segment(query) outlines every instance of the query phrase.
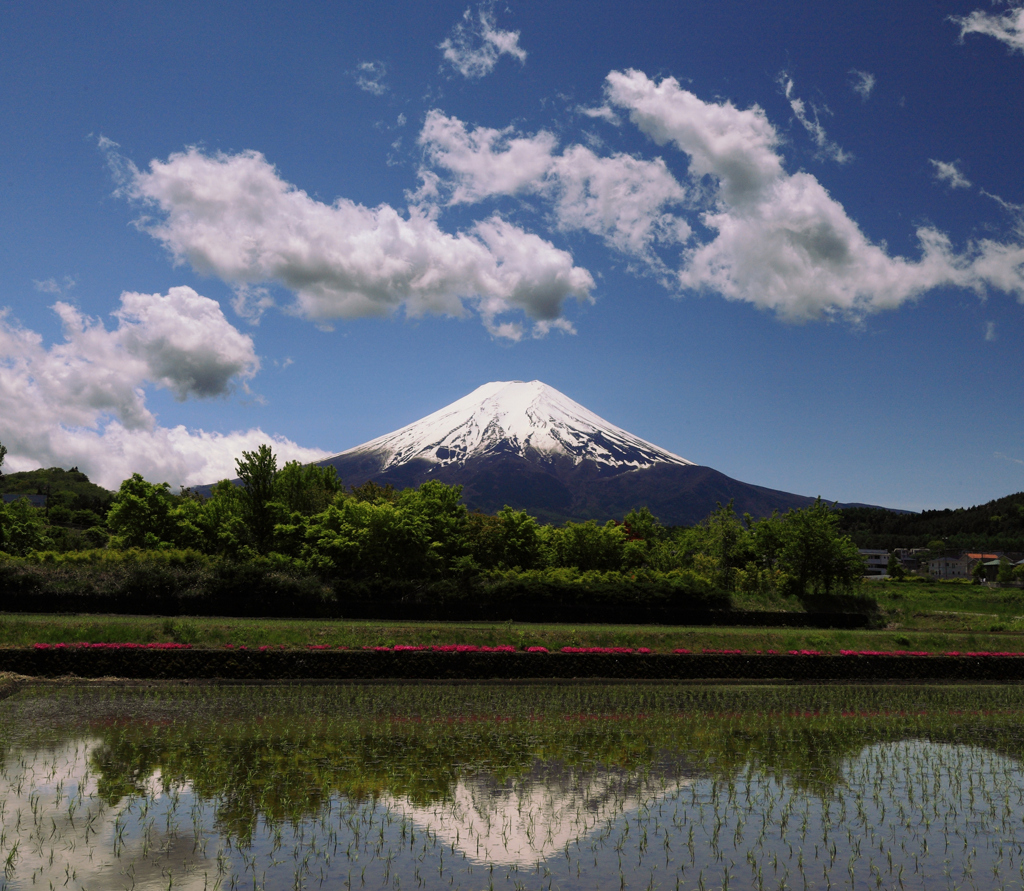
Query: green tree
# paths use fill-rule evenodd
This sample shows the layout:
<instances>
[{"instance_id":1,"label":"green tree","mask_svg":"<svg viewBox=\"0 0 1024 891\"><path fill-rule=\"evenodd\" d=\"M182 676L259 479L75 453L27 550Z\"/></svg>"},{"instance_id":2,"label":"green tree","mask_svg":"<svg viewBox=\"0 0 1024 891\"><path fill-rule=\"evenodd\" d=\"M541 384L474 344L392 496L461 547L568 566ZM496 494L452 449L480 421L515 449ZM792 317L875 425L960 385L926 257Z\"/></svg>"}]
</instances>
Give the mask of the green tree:
<instances>
[{"instance_id":1,"label":"green tree","mask_svg":"<svg viewBox=\"0 0 1024 891\"><path fill-rule=\"evenodd\" d=\"M719 507L703 521L691 529L688 546L693 554L693 566L698 573L709 579L714 587L721 591L733 591L735 583L735 570L742 568L754 558L753 540L748 527L736 517L732 502Z\"/></svg>"},{"instance_id":2,"label":"green tree","mask_svg":"<svg viewBox=\"0 0 1024 891\"><path fill-rule=\"evenodd\" d=\"M382 487L371 479L359 486L350 487L351 496L360 501L367 501L373 503L380 503L385 502L395 504L399 498L400 492L394 489L393 485L389 483Z\"/></svg>"},{"instance_id":3,"label":"green tree","mask_svg":"<svg viewBox=\"0 0 1024 891\"><path fill-rule=\"evenodd\" d=\"M47 528L40 510L33 507L27 498L21 498L9 504L0 501L0 551L14 556L23 556L33 550L43 550L52 546L52 542L47 533Z\"/></svg>"},{"instance_id":4,"label":"green tree","mask_svg":"<svg viewBox=\"0 0 1024 891\"><path fill-rule=\"evenodd\" d=\"M1000 586L1010 586L1013 582L1013 565L1007 557L1004 556L1000 558L997 574L997 581Z\"/></svg>"},{"instance_id":5,"label":"green tree","mask_svg":"<svg viewBox=\"0 0 1024 891\"><path fill-rule=\"evenodd\" d=\"M298 512L306 517L322 512L342 492L342 485L333 466L321 467L315 464L303 465L296 461L286 463L276 475L273 487L273 499L283 505L289 513Z\"/></svg>"},{"instance_id":6,"label":"green tree","mask_svg":"<svg viewBox=\"0 0 1024 891\"><path fill-rule=\"evenodd\" d=\"M275 512L271 505L274 497L275 481L278 473L276 457L268 444L262 444L253 452L243 451L242 457L236 460L236 471L242 483L242 496L243 518L248 525L248 530L255 549L262 554L267 552L275 524Z\"/></svg>"},{"instance_id":7,"label":"green tree","mask_svg":"<svg viewBox=\"0 0 1024 891\"><path fill-rule=\"evenodd\" d=\"M425 481L418 489L407 489L402 492L396 506L416 518L429 542L429 560L433 574L447 575L457 561L469 554L470 546L468 535L468 512L461 500L462 486L450 486L435 480Z\"/></svg>"},{"instance_id":8,"label":"green tree","mask_svg":"<svg viewBox=\"0 0 1024 891\"><path fill-rule=\"evenodd\" d=\"M979 559L979 560L974 561L971 572L972 578L972 584L980 586L985 578L986 574L983 560Z\"/></svg>"},{"instance_id":9,"label":"green tree","mask_svg":"<svg viewBox=\"0 0 1024 891\"><path fill-rule=\"evenodd\" d=\"M865 562L853 541L839 531L839 514L819 498L815 503L801 510L790 510L783 518L783 547L779 557L779 563L789 576L792 593L801 596L808 594L830 594L836 591L851 591L864 575Z\"/></svg>"},{"instance_id":10,"label":"green tree","mask_svg":"<svg viewBox=\"0 0 1024 891\"><path fill-rule=\"evenodd\" d=\"M250 536L245 516L244 493L242 488L227 480L220 480L213 488L209 497L202 502L201 528L205 534L204 550L208 553L233 557L237 557L249 546Z\"/></svg>"},{"instance_id":11,"label":"green tree","mask_svg":"<svg viewBox=\"0 0 1024 891\"><path fill-rule=\"evenodd\" d=\"M107 526L112 534L110 544L116 548L153 548L174 543L174 522L171 517L173 503L167 482L156 484L149 483L140 474L136 473L123 481L107 515Z\"/></svg>"},{"instance_id":12,"label":"green tree","mask_svg":"<svg viewBox=\"0 0 1024 891\"><path fill-rule=\"evenodd\" d=\"M509 569L528 570L537 568L542 564L541 529L536 520L525 511L517 511L506 505L497 515L491 516L475 513L468 517L468 536L470 552L475 563L485 569Z\"/></svg>"},{"instance_id":13,"label":"green tree","mask_svg":"<svg viewBox=\"0 0 1024 891\"><path fill-rule=\"evenodd\" d=\"M778 564L785 545L784 520L774 511L771 516L755 521L748 522L751 536L751 545L755 560L761 567L772 570L776 568Z\"/></svg>"},{"instance_id":14,"label":"green tree","mask_svg":"<svg viewBox=\"0 0 1024 891\"><path fill-rule=\"evenodd\" d=\"M307 531L307 542L303 555L310 567L330 577L362 580L373 579L414 580L426 577L429 566L430 543L423 520L411 512L386 502L376 503L348 498L329 506L327 510L311 519Z\"/></svg>"},{"instance_id":15,"label":"green tree","mask_svg":"<svg viewBox=\"0 0 1024 891\"><path fill-rule=\"evenodd\" d=\"M7 453L7 448L0 442L0 477L2 477L2 467L5 457Z\"/></svg>"},{"instance_id":16,"label":"green tree","mask_svg":"<svg viewBox=\"0 0 1024 891\"><path fill-rule=\"evenodd\" d=\"M626 528L628 534L631 538L640 539L646 542L653 542L658 541L665 537L666 531L659 521L646 506L631 510L624 518L623 524Z\"/></svg>"},{"instance_id":17,"label":"green tree","mask_svg":"<svg viewBox=\"0 0 1024 891\"><path fill-rule=\"evenodd\" d=\"M554 531L552 543L558 565L564 567L574 567L582 571L621 571L625 544L627 536L624 528L611 521L602 526L591 520L581 523L568 522Z\"/></svg>"},{"instance_id":18,"label":"green tree","mask_svg":"<svg viewBox=\"0 0 1024 891\"><path fill-rule=\"evenodd\" d=\"M897 579L904 579L906 572L902 563L899 559L894 551L889 553L887 565L887 573L890 578Z\"/></svg>"},{"instance_id":19,"label":"green tree","mask_svg":"<svg viewBox=\"0 0 1024 891\"><path fill-rule=\"evenodd\" d=\"M524 510L517 511L506 505L497 515L500 525L501 561L506 567L527 570L537 568L541 562L541 554L539 533L537 521Z\"/></svg>"}]
</instances>

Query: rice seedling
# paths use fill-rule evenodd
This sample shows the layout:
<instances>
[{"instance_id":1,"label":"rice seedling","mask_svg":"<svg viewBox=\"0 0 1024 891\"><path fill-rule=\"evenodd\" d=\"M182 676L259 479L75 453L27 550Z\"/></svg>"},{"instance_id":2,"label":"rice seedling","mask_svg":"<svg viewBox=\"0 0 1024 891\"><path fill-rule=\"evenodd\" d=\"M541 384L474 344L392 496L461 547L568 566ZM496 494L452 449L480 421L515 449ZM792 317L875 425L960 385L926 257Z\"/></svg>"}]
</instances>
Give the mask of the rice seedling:
<instances>
[{"instance_id":1,"label":"rice seedling","mask_svg":"<svg viewBox=\"0 0 1024 891\"><path fill-rule=\"evenodd\" d=\"M28 688L0 704L0 888L237 888L374 887L551 888L1019 887L1024 875L1024 692L1012 687L651 687L349 686L328 687Z\"/></svg>"}]
</instances>

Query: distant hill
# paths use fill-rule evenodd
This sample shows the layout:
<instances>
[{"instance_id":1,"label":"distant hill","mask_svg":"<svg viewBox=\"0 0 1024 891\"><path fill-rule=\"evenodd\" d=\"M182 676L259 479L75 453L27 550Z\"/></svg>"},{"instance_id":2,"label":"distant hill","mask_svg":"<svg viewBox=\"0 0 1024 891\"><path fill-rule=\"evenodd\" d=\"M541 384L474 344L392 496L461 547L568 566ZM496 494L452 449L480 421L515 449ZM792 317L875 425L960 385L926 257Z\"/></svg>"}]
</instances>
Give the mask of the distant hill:
<instances>
[{"instance_id":1,"label":"distant hill","mask_svg":"<svg viewBox=\"0 0 1024 891\"><path fill-rule=\"evenodd\" d=\"M67 506L74 510L92 510L98 513L105 512L112 500L113 493L89 481L87 475L74 468L67 470L57 467L28 471L7 473L0 476L0 494L48 495L51 497L59 493L68 493L75 498ZM71 499L64 498L65 503Z\"/></svg>"},{"instance_id":2,"label":"distant hill","mask_svg":"<svg viewBox=\"0 0 1024 891\"><path fill-rule=\"evenodd\" d=\"M841 513L841 527L861 548L926 547L931 541L942 540L948 550L1024 551L1024 492L1019 492L974 507L926 511L919 513L900 513L872 507L844 506Z\"/></svg>"}]
</instances>

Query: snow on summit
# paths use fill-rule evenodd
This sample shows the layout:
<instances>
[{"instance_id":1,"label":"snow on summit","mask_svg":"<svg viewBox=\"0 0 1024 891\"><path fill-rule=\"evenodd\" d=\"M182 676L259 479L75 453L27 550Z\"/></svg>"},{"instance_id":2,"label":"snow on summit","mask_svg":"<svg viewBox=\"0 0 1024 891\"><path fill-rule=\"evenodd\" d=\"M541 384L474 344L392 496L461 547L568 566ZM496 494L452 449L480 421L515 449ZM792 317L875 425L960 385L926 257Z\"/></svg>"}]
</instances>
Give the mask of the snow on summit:
<instances>
[{"instance_id":1,"label":"snow on summit","mask_svg":"<svg viewBox=\"0 0 1024 891\"><path fill-rule=\"evenodd\" d=\"M570 458L576 465L585 460L621 469L644 468L660 463L689 465L693 463L616 427L541 381L511 381L487 383L447 406L401 429L346 451L341 455L374 454L380 456L382 470L401 465L418 458L442 465L461 464L470 458L507 454L538 459Z\"/></svg>"}]
</instances>

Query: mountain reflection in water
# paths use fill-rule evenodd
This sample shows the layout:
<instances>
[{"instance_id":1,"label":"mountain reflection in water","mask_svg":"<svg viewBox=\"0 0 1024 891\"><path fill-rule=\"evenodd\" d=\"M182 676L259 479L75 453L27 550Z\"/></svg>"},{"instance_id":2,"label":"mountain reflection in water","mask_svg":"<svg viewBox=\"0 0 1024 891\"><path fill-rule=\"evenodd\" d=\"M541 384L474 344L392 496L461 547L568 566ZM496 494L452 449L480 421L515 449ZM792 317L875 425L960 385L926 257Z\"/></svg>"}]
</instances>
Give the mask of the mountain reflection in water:
<instances>
[{"instance_id":1,"label":"mountain reflection in water","mask_svg":"<svg viewBox=\"0 0 1024 891\"><path fill-rule=\"evenodd\" d=\"M538 761L528 775L502 781L486 771L460 779L446 800L430 806L417 806L405 798L383 795L379 801L395 813L407 817L453 850L462 851L471 859L485 863L530 866L568 849L596 830L685 785L690 780L661 773L634 774L623 770L604 769L584 772Z\"/></svg>"},{"instance_id":2,"label":"mountain reflection in water","mask_svg":"<svg viewBox=\"0 0 1024 891\"><path fill-rule=\"evenodd\" d=\"M151 690L25 689L0 704L0 891L58 888L280 889L318 887L525 888L899 887L903 889L1019 887L1024 876L1024 691L1016 688L688 688L662 687L337 688L166 688Z\"/></svg>"},{"instance_id":3,"label":"mountain reflection in water","mask_svg":"<svg viewBox=\"0 0 1024 891\"><path fill-rule=\"evenodd\" d=\"M6 869L0 879L0 889L81 887L99 890L128 887L140 889L167 889L173 875L174 886L187 890L204 888L204 875L216 874L216 863L207 857L193 822L184 822L182 805L193 799L187 785L166 791L158 770L142 779L143 793L133 805L124 800L111 805L98 795L97 776L89 764L98 741L81 739L43 750L21 752L4 762L0 774L0 815L3 827L1 848Z\"/></svg>"}]
</instances>

